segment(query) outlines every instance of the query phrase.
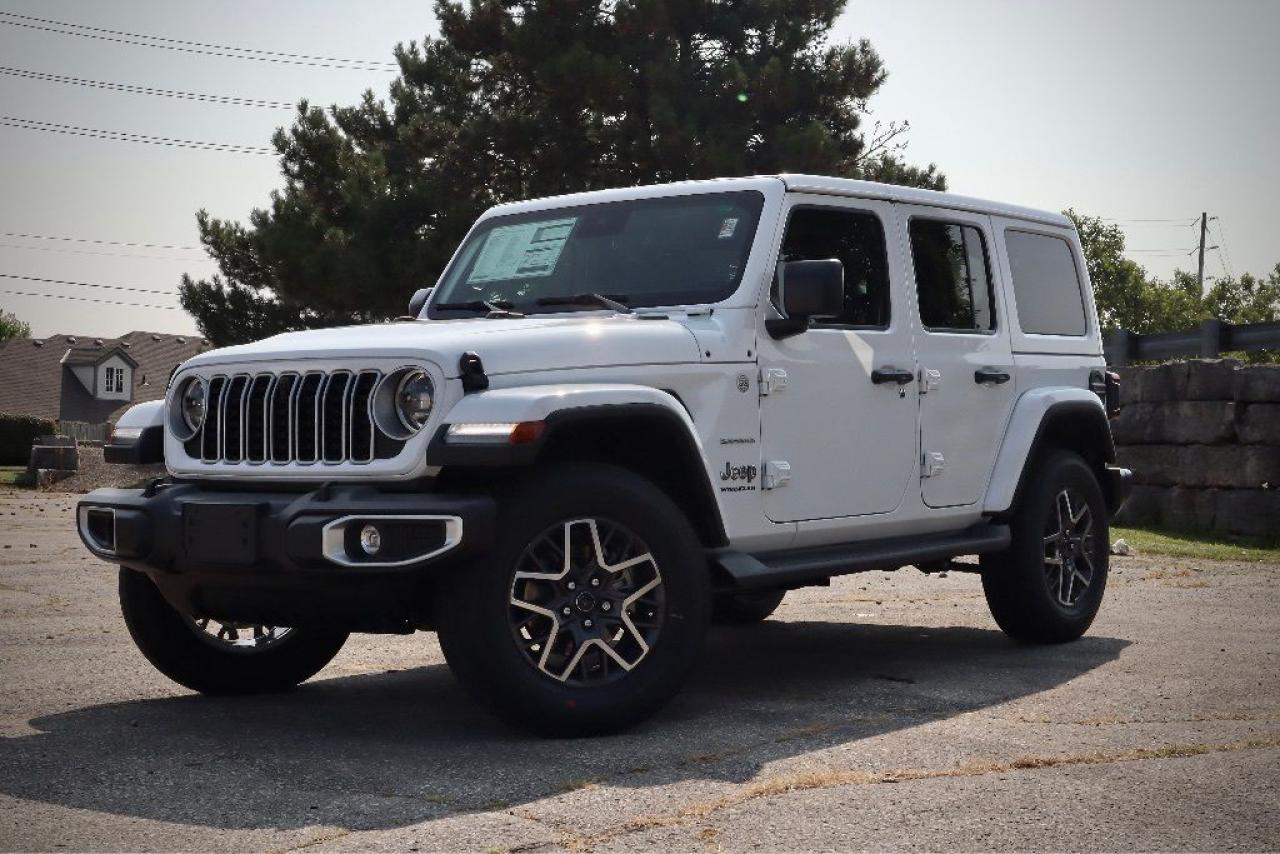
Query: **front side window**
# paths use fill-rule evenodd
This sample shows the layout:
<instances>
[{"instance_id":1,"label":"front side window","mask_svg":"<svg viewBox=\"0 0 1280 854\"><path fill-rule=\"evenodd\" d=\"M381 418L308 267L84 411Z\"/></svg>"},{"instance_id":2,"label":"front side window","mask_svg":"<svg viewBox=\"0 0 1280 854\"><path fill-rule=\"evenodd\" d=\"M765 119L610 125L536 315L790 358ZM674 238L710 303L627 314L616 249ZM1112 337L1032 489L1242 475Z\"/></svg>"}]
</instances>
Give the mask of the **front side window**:
<instances>
[{"instance_id":1,"label":"front side window","mask_svg":"<svg viewBox=\"0 0 1280 854\"><path fill-rule=\"evenodd\" d=\"M1083 336L1087 328L1080 276L1070 244L1062 238L1010 229L1004 232L1012 278L1018 323L1024 333L1052 335Z\"/></svg>"},{"instance_id":2,"label":"front side window","mask_svg":"<svg viewBox=\"0 0 1280 854\"><path fill-rule=\"evenodd\" d=\"M926 329L942 331L990 331L996 327L985 243L980 229L971 225L915 218L909 228L921 321Z\"/></svg>"},{"instance_id":3,"label":"front side window","mask_svg":"<svg viewBox=\"0 0 1280 854\"><path fill-rule=\"evenodd\" d=\"M823 320L822 325L887 328L890 318L890 286L884 231L878 216L868 212L831 208L798 207L791 212L779 261L839 259L843 264L845 285L844 308L840 316Z\"/></svg>"},{"instance_id":4,"label":"front side window","mask_svg":"<svg viewBox=\"0 0 1280 854\"><path fill-rule=\"evenodd\" d=\"M523 312L572 310L558 299L584 294L599 294L632 307L709 303L728 298L738 287L753 243L763 201L760 192L744 191L610 202L498 217L487 221L468 238L444 277L428 312L431 317L456 317L469 310L463 306L484 302Z\"/></svg>"}]
</instances>

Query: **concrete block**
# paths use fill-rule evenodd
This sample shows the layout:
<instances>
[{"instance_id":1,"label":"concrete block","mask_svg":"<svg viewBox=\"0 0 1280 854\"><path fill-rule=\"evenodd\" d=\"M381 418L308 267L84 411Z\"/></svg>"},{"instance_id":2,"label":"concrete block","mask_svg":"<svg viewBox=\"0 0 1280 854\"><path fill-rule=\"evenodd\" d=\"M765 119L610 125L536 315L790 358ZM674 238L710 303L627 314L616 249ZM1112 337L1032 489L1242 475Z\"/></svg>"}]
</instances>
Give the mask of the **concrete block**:
<instances>
[{"instance_id":1,"label":"concrete block","mask_svg":"<svg viewBox=\"0 0 1280 854\"><path fill-rule=\"evenodd\" d=\"M1187 383L1187 368L1185 362L1173 362L1139 369L1136 375L1137 382L1136 399L1143 402L1160 402L1181 399L1184 395Z\"/></svg>"},{"instance_id":2,"label":"concrete block","mask_svg":"<svg viewBox=\"0 0 1280 854\"><path fill-rule=\"evenodd\" d=\"M1280 402L1275 403L1259 403L1237 404L1237 416L1236 431L1240 442L1248 444L1263 444L1280 446Z\"/></svg>"},{"instance_id":3,"label":"concrete block","mask_svg":"<svg viewBox=\"0 0 1280 854\"><path fill-rule=\"evenodd\" d=\"M78 470L78 447L72 442L71 446L59 445L32 445L28 467L30 470L41 469Z\"/></svg>"},{"instance_id":4,"label":"concrete block","mask_svg":"<svg viewBox=\"0 0 1280 854\"><path fill-rule=\"evenodd\" d=\"M1178 446L1150 444L1121 446L1117 448L1117 461L1120 466L1132 469L1135 483L1150 486L1172 486L1179 483L1181 479L1179 450Z\"/></svg>"},{"instance_id":5,"label":"concrete block","mask_svg":"<svg viewBox=\"0 0 1280 854\"><path fill-rule=\"evenodd\" d=\"M1199 359L1186 362L1186 385L1179 398L1185 400L1233 400L1235 377L1243 364L1238 360L1228 359Z\"/></svg>"},{"instance_id":6,"label":"concrete block","mask_svg":"<svg viewBox=\"0 0 1280 854\"><path fill-rule=\"evenodd\" d=\"M1128 366L1111 368L1120 377L1120 398L1121 406L1124 407L1140 402L1139 391L1141 373L1148 368Z\"/></svg>"},{"instance_id":7,"label":"concrete block","mask_svg":"<svg viewBox=\"0 0 1280 854\"><path fill-rule=\"evenodd\" d=\"M1189 445L1180 447L1177 462L1173 469L1165 468L1160 470L1160 475L1170 483L1186 486L1232 488L1266 488L1280 485L1280 448L1260 445L1230 446Z\"/></svg>"},{"instance_id":8,"label":"concrete block","mask_svg":"<svg viewBox=\"0 0 1280 854\"><path fill-rule=\"evenodd\" d=\"M1242 489L1221 491L1217 498L1217 509L1215 519L1215 529L1222 533L1247 536L1266 537L1280 536L1280 489Z\"/></svg>"},{"instance_id":9,"label":"concrete block","mask_svg":"<svg viewBox=\"0 0 1280 854\"><path fill-rule=\"evenodd\" d=\"M1162 406L1157 439L1172 444L1218 444L1232 442L1235 438L1235 403L1229 400L1202 400L1173 401Z\"/></svg>"},{"instance_id":10,"label":"concrete block","mask_svg":"<svg viewBox=\"0 0 1280 854\"><path fill-rule=\"evenodd\" d=\"M1159 404L1135 401L1122 405L1119 415L1111 421L1111 428L1114 441L1117 445L1148 444L1156 442L1158 433L1157 426L1162 417L1162 412Z\"/></svg>"},{"instance_id":11,"label":"concrete block","mask_svg":"<svg viewBox=\"0 0 1280 854\"><path fill-rule=\"evenodd\" d=\"M74 476L77 472L73 470L41 468L28 471L28 483L40 487L47 487L59 481Z\"/></svg>"},{"instance_id":12,"label":"concrete block","mask_svg":"<svg viewBox=\"0 0 1280 854\"><path fill-rule=\"evenodd\" d=\"M1175 531L1213 531L1219 499L1224 490L1175 487L1161 491L1161 525Z\"/></svg>"},{"instance_id":13,"label":"concrete block","mask_svg":"<svg viewBox=\"0 0 1280 854\"><path fill-rule=\"evenodd\" d=\"M1115 523L1123 525L1160 526L1162 517L1162 498L1166 490L1160 487L1139 484L1132 487L1128 497L1116 518Z\"/></svg>"},{"instance_id":14,"label":"concrete block","mask_svg":"<svg viewBox=\"0 0 1280 854\"><path fill-rule=\"evenodd\" d=\"M1241 368L1235 375L1233 381L1234 399L1240 402L1280 403L1280 365L1255 365Z\"/></svg>"},{"instance_id":15,"label":"concrete block","mask_svg":"<svg viewBox=\"0 0 1280 854\"><path fill-rule=\"evenodd\" d=\"M1235 405L1232 401L1200 401L1139 402L1122 408L1120 415L1112 421L1113 437L1118 444L1219 444L1231 442L1235 439L1236 426Z\"/></svg>"}]
</instances>

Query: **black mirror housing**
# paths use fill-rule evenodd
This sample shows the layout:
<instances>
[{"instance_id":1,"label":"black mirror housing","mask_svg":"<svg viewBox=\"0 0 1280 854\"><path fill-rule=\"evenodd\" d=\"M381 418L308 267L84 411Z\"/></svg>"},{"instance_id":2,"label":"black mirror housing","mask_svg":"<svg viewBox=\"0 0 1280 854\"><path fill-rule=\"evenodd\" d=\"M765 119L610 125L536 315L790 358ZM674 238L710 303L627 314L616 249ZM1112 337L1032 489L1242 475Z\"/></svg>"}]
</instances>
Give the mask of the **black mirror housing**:
<instances>
[{"instance_id":1,"label":"black mirror housing","mask_svg":"<svg viewBox=\"0 0 1280 854\"><path fill-rule=\"evenodd\" d=\"M778 270L781 308L786 318L766 320L766 328L774 338L784 338L806 331L812 318L839 316L844 307L844 274L842 261L834 259L785 262Z\"/></svg>"},{"instance_id":2,"label":"black mirror housing","mask_svg":"<svg viewBox=\"0 0 1280 854\"><path fill-rule=\"evenodd\" d=\"M433 289L429 288L421 288L416 290L409 303L408 315L414 318L418 317L429 298Z\"/></svg>"}]
</instances>

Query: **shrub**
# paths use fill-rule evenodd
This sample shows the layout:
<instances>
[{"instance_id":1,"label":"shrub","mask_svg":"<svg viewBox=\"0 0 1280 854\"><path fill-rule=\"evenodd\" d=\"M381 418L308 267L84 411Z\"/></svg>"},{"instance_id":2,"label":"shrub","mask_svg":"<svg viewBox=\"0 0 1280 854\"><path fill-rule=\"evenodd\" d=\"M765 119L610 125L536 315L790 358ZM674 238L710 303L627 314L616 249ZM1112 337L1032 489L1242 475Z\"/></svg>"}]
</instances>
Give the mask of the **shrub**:
<instances>
[{"instance_id":1,"label":"shrub","mask_svg":"<svg viewBox=\"0 0 1280 854\"><path fill-rule=\"evenodd\" d=\"M55 427L52 421L29 416L0 414L0 465L25 465L29 462L31 446L37 437L55 433Z\"/></svg>"}]
</instances>

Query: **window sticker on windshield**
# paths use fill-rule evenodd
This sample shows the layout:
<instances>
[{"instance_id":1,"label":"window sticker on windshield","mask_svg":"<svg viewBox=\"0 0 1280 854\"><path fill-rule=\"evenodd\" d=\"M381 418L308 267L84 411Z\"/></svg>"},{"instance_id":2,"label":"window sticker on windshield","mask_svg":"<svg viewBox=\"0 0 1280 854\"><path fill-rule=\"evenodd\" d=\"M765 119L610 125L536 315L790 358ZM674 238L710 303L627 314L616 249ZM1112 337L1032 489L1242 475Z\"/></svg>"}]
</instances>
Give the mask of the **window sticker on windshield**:
<instances>
[{"instance_id":1,"label":"window sticker on windshield","mask_svg":"<svg viewBox=\"0 0 1280 854\"><path fill-rule=\"evenodd\" d=\"M497 227L488 236L467 280L468 284L523 278L545 277L553 273L562 250L577 221L577 217Z\"/></svg>"},{"instance_id":2,"label":"window sticker on windshield","mask_svg":"<svg viewBox=\"0 0 1280 854\"><path fill-rule=\"evenodd\" d=\"M727 239L732 238L740 218L732 217L724 220L719 230L718 239Z\"/></svg>"}]
</instances>

